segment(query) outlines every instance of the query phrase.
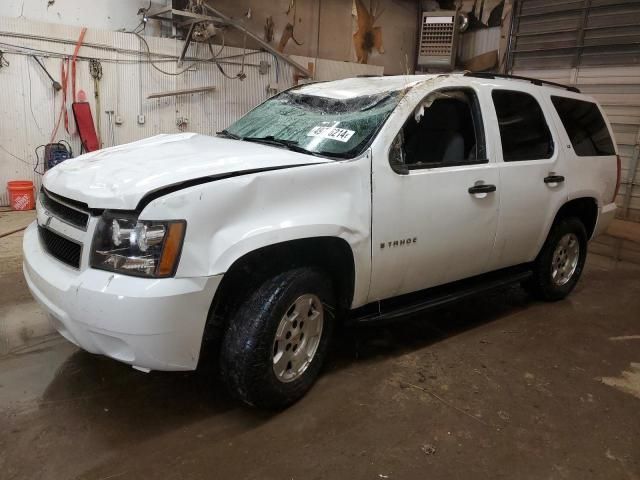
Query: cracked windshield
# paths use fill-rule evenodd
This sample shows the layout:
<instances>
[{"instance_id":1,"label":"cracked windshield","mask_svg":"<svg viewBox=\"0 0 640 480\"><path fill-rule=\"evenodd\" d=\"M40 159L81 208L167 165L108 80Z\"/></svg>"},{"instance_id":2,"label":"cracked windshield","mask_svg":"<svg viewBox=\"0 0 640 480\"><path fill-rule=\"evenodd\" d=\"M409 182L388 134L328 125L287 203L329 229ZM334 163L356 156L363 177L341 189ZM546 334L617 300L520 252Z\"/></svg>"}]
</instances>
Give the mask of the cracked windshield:
<instances>
[{"instance_id":1,"label":"cracked windshield","mask_svg":"<svg viewBox=\"0 0 640 480\"><path fill-rule=\"evenodd\" d=\"M219 134L241 140L275 145L299 152L336 158L352 158L361 154L401 99L400 91L358 97L347 99L338 99L298 93L291 91L280 94L257 107Z\"/></svg>"}]
</instances>

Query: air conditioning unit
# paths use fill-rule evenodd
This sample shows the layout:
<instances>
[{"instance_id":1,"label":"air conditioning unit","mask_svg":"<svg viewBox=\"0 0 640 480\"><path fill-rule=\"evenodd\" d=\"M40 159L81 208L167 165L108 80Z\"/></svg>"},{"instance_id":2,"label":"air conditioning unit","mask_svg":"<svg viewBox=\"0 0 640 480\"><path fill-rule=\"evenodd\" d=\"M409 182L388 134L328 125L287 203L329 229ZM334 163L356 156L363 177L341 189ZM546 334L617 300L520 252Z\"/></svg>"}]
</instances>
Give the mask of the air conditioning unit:
<instances>
[{"instance_id":1,"label":"air conditioning unit","mask_svg":"<svg viewBox=\"0 0 640 480\"><path fill-rule=\"evenodd\" d=\"M456 25L457 11L430 11L422 13L418 60L418 66L422 67L446 70L452 70L455 64L458 34L458 30Z\"/></svg>"}]
</instances>

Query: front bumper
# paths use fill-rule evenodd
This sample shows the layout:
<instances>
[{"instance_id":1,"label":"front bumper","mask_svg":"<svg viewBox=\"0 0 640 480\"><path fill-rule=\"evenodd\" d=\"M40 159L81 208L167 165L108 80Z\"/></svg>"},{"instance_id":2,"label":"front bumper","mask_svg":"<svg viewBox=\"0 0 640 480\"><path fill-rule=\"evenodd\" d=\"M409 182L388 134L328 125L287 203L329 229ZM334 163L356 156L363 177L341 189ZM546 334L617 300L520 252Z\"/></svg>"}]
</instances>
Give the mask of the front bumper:
<instances>
[{"instance_id":1,"label":"front bumper","mask_svg":"<svg viewBox=\"0 0 640 480\"><path fill-rule=\"evenodd\" d=\"M144 279L88 268L78 271L58 261L43 250L35 222L25 230L23 243L24 259L23 270L29 288L32 294L48 313L54 326L65 338L91 353L102 354L144 370L193 370L197 366L205 324L211 303L222 276L190 278Z\"/></svg>"}]
</instances>

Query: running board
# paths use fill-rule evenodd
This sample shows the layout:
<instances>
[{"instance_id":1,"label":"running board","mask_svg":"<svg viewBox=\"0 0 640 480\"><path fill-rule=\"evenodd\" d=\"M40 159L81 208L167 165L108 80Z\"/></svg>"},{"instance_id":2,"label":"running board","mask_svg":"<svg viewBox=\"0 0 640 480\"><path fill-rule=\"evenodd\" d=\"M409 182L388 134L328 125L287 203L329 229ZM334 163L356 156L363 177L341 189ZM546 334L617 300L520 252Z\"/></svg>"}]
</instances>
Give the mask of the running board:
<instances>
[{"instance_id":1,"label":"running board","mask_svg":"<svg viewBox=\"0 0 640 480\"><path fill-rule=\"evenodd\" d=\"M367 323L394 321L406 316L456 302L464 298L522 281L532 276L530 265L521 265L455 282L445 285L432 288L369 304L351 311L349 318L349 323L369 324Z\"/></svg>"}]
</instances>

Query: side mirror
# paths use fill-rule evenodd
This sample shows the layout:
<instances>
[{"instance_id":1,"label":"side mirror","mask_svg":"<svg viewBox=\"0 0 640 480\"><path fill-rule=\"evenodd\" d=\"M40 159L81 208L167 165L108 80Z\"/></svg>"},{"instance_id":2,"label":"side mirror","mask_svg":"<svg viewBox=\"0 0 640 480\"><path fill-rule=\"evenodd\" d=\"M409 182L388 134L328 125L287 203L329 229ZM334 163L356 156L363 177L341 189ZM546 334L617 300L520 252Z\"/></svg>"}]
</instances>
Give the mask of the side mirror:
<instances>
[{"instance_id":1,"label":"side mirror","mask_svg":"<svg viewBox=\"0 0 640 480\"><path fill-rule=\"evenodd\" d=\"M409 173L409 168L404 163L400 164L396 164L392 163L390 165L393 171L398 174L403 175L408 175Z\"/></svg>"},{"instance_id":2,"label":"side mirror","mask_svg":"<svg viewBox=\"0 0 640 480\"><path fill-rule=\"evenodd\" d=\"M402 175L409 175L409 169L405 162L405 158L403 144L403 134L402 129L395 138L390 148L389 153L389 162L392 169L395 173Z\"/></svg>"}]
</instances>

